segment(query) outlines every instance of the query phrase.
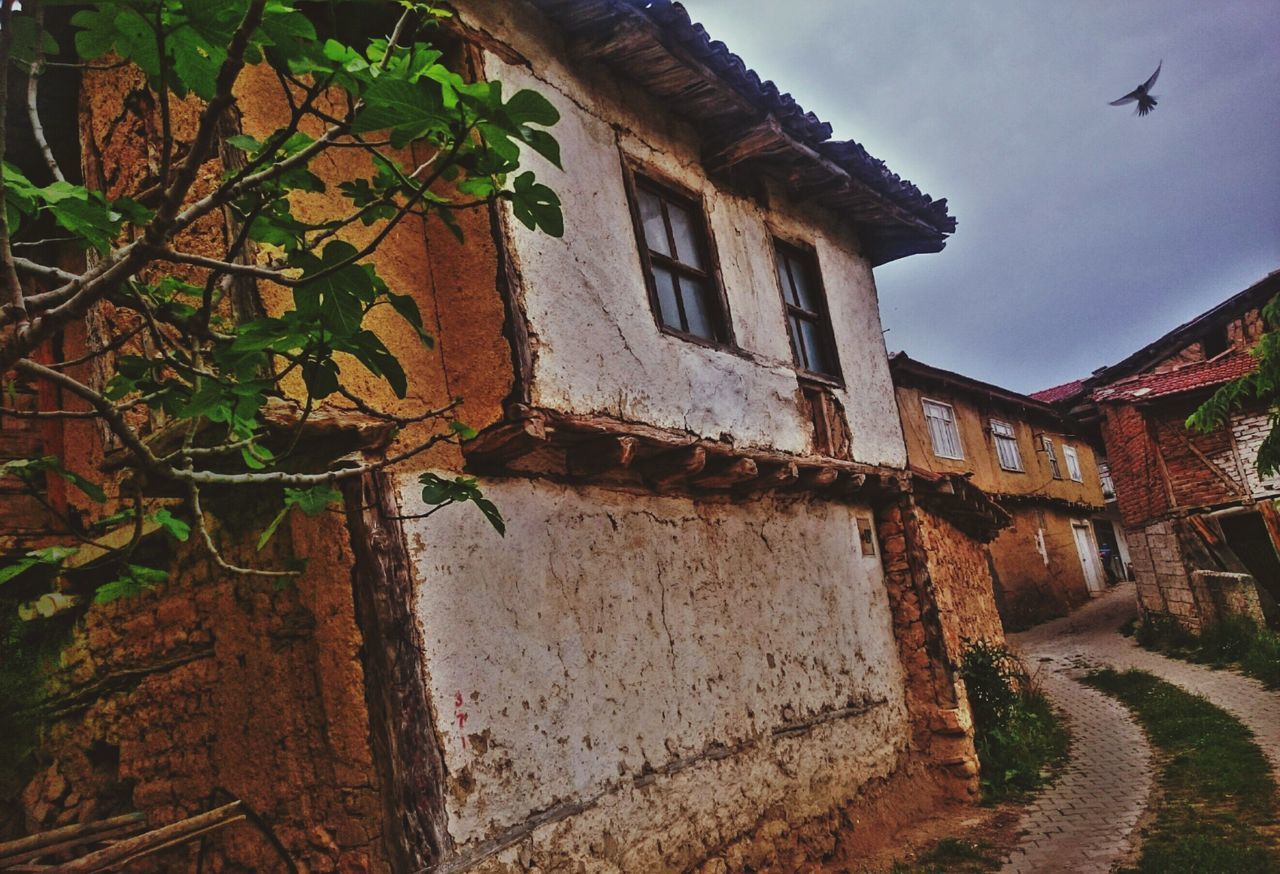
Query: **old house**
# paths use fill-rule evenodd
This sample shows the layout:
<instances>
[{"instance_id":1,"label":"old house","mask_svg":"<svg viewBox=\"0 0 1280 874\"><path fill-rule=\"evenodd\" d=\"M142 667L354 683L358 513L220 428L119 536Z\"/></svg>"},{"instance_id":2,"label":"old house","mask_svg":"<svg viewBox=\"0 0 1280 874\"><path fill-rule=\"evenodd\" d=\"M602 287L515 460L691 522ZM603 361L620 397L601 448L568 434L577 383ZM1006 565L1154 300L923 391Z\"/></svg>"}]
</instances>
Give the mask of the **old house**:
<instances>
[{"instance_id":1,"label":"old house","mask_svg":"<svg viewBox=\"0 0 1280 874\"><path fill-rule=\"evenodd\" d=\"M1059 400L1076 418L1101 430L1136 579L1140 605L1144 611L1174 615L1194 627L1230 611L1275 618L1275 603L1280 594L1280 564L1275 545L1280 542L1280 522L1271 501L1280 495L1280 479L1260 479L1256 464L1259 445L1270 429L1270 410L1255 406L1233 413L1230 428L1206 434L1188 430L1185 420L1216 388L1256 368L1249 351L1265 330L1259 310L1280 291L1280 273L1274 273L1082 382L1079 390Z\"/></svg>"},{"instance_id":2,"label":"old house","mask_svg":"<svg viewBox=\"0 0 1280 874\"><path fill-rule=\"evenodd\" d=\"M961 475L994 498L1011 514L1012 522L988 547L997 603L1007 628L1020 628L1066 612L1104 589L1110 577L1100 551L1096 528L1107 530L1101 479L1091 444L1082 439L1076 425L1049 405L1031 397L917 361L902 353L895 353L890 362L910 465L929 471Z\"/></svg>"},{"instance_id":3,"label":"old house","mask_svg":"<svg viewBox=\"0 0 1280 874\"><path fill-rule=\"evenodd\" d=\"M1061 563L1051 596L1064 605L1085 597L1075 524L1100 504L1091 452L1073 456L1051 409L1005 392L992 401L1014 424L1029 487L961 463L908 465L920 448L904 440L880 327L873 268L900 257L939 251L955 225L945 208L776 90L668 2L458 2L455 36L477 75L541 91L558 107L564 176L545 167L565 206L563 239L530 233L500 207L467 225L464 244L442 233L396 232L378 254L385 275L417 300L439 340L433 350L405 351L413 398L465 397L464 416L480 435L348 487L346 517L292 518L277 547L308 554L307 572L290 588L255 587L184 551L176 581L134 606L95 606L79 621L49 687L57 702L20 807L28 831L133 808L162 823L207 808L216 786L248 800L309 870L516 871L586 865L612 871L690 870L717 858L734 870L791 869L819 856L849 857L921 811L975 795L977 770L963 685L955 675L963 638L1001 639L983 545L1009 518L979 487L1027 499L1013 508L1023 552L995 566L1018 599L1027 586L1019 564ZM85 76L82 125L97 185L122 185L137 157L119 113L150 111L125 97L141 78L116 71ZM503 539L477 514L458 509L425 517L418 474L471 472L508 520ZM261 840L249 833L222 839L211 852L217 865L267 866ZM253 99L252 70L239 104L246 132L271 130L273 106ZM252 537L231 527L219 534L229 550L251 551ZM1050 442L1058 452L1058 479L1040 483ZM368 398L413 413L373 380Z\"/></svg>"}]
</instances>

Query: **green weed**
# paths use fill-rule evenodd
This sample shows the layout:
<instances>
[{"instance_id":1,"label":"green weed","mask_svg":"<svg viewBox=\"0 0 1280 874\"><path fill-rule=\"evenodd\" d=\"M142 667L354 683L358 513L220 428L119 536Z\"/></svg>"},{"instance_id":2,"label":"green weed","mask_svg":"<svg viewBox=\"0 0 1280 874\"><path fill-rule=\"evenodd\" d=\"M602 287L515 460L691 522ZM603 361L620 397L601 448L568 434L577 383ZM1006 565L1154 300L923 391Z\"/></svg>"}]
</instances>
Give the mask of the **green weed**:
<instances>
[{"instance_id":1,"label":"green weed","mask_svg":"<svg viewBox=\"0 0 1280 874\"><path fill-rule=\"evenodd\" d=\"M1068 732L1020 661L1004 647L978 642L968 646L962 659L961 674L965 681L975 728L975 745L981 768L981 782L984 801L994 802L1024 794L1038 788L1047 781L1054 765L1065 759L1069 742Z\"/></svg>"},{"instance_id":2,"label":"green weed","mask_svg":"<svg viewBox=\"0 0 1280 874\"><path fill-rule=\"evenodd\" d=\"M1267 761L1246 728L1234 718L1205 700L1138 670L1119 673L1110 669L1089 674L1085 682L1123 702L1131 709L1166 760L1159 778L1162 792L1154 823L1145 838L1140 859L1133 870L1140 874L1258 872L1280 870L1280 858L1275 831L1275 786Z\"/></svg>"}]
</instances>

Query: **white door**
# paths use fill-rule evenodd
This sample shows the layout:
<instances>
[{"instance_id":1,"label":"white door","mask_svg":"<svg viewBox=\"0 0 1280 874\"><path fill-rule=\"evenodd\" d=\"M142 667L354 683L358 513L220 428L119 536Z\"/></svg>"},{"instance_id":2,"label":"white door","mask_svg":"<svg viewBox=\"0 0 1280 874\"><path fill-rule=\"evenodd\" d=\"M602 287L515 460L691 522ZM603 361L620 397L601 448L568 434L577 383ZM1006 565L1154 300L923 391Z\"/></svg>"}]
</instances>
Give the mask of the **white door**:
<instances>
[{"instance_id":1,"label":"white door","mask_svg":"<svg viewBox=\"0 0 1280 874\"><path fill-rule=\"evenodd\" d=\"M1101 592L1104 588L1105 583L1100 561L1087 525L1080 523L1073 523L1073 530L1076 546L1082 566L1087 585L1091 593Z\"/></svg>"}]
</instances>

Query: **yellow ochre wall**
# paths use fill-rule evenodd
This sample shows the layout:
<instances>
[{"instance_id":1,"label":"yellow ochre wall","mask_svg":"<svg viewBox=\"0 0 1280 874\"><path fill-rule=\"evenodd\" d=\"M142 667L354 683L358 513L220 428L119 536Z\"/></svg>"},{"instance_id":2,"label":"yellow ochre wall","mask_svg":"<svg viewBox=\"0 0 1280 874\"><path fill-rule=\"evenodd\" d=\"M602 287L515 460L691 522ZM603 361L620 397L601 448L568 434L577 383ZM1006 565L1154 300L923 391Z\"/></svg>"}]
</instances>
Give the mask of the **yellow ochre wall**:
<instances>
[{"instance_id":1,"label":"yellow ochre wall","mask_svg":"<svg viewBox=\"0 0 1280 874\"><path fill-rule=\"evenodd\" d=\"M1089 599L1088 587L1074 540L1072 524L1102 513L1104 506L1096 459L1090 446L1042 417L1028 417L1012 404L998 404L954 390L899 385L895 388L910 465L932 471L971 474L971 482L996 497L1013 516L1013 524L989 545L996 599L1007 630L1016 630L1062 614ZM935 456L922 405L924 398L952 405L964 459L943 458ZM992 417L1014 427L1024 471L1007 471L1000 467L989 424ZM1055 479L1038 438L1043 432L1053 441L1063 479ZM1067 446L1075 447L1083 481L1071 481L1063 449ZM1063 501L1086 506L1064 507Z\"/></svg>"},{"instance_id":2,"label":"yellow ochre wall","mask_svg":"<svg viewBox=\"0 0 1280 874\"><path fill-rule=\"evenodd\" d=\"M1061 429L1037 420L1029 421L1011 407L976 401L958 392L899 385L895 388L910 464L927 470L951 473L972 473L973 484L992 494L1040 495L1093 505L1101 512L1104 504L1095 456L1089 445L1078 438L1066 436ZM924 398L953 406L965 458L961 460L941 458L934 454L922 406ZM1006 471L999 466L989 424L991 417L1014 426L1025 473ZM1054 479L1045 453L1033 435L1046 434L1053 440L1063 479ZM1074 482L1069 477L1063 448L1066 444L1074 447L1078 456L1083 482Z\"/></svg>"}]
</instances>

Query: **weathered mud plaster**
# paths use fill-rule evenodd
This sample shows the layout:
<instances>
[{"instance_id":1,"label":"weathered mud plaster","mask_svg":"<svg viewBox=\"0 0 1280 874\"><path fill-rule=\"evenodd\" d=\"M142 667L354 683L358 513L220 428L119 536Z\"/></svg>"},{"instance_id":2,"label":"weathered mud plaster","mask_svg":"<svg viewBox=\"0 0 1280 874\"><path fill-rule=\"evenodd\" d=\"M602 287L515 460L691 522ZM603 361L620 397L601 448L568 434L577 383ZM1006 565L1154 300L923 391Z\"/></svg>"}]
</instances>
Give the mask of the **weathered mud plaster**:
<instances>
[{"instance_id":1,"label":"weathered mud plaster","mask_svg":"<svg viewBox=\"0 0 1280 874\"><path fill-rule=\"evenodd\" d=\"M557 240L508 220L509 246L521 280L521 290L534 345L533 403L572 412L603 413L716 438L729 434L738 443L801 453L813 450L813 430L797 389L773 252L772 234L812 245L817 251L847 388L836 392L850 419L854 460L902 466L905 456L887 365L873 277L853 232L827 214L808 212L771 196L770 210L710 183L699 161L701 146L690 128L678 123L646 94L614 79L602 66L565 69L543 22L527 11L480 3L464 12L470 25L488 31L529 59L533 70L485 52L485 75L511 89L533 87L553 101L562 116L555 129L567 172L561 173L531 153L528 162L557 191L564 205L565 235ZM624 155L703 196L716 246L738 351L711 349L660 332L651 310L621 170Z\"/></svg>"},{"instance_id":2,"label":"weathered mud plaster","mask_svg":"<svg viewBox=\"0 0 1280 874\"><path fill-rule=\"evenodd\" d=\"M459 507L406 526L419 592L416 605L449 777L448 827L462 852L515 833L541 813L550 812L533 843L570 857L594 859L612 835L628 842L605 869L642 870L690 863L753 825L770 805L785 805L795 819L823 814L894 769L908 736L903 683L879 558L859 554L855 516L871 512L833 503L768 500L735 505L631 494L595 487L575 488L540 480L489 480L481 485L508 517L507 537L500 540L477 511ZM406 515L422 511L412 478L401 479L400 500Z\"/></svg>"}]
</instances>

